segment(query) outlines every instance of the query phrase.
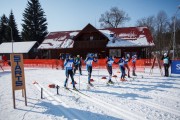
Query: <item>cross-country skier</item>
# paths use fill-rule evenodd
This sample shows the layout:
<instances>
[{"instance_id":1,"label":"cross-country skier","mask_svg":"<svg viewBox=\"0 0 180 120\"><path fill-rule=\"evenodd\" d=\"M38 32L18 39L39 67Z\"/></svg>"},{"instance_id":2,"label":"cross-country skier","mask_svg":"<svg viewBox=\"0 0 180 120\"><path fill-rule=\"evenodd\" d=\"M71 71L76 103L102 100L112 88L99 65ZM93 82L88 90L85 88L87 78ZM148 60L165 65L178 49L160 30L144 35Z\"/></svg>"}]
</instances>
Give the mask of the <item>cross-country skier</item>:
<instances>
[{"instance_id":1,"label":"cross-country skier","mask_svg":"<svg viewBox=\"0 0 180 120\"><path fill-rule=\"evenodd\" d=\"M73 89L76 90L74 79L73 74L73 70L74 60L71 55L68 56L70 57L66 59L64 63L65 69L66 79L64 85L65 89L66 88L68 87L66 86L69 76L69 74L72 80Z\"/></svg>"},{"instance_id":2,"label":"cross-country skier","mask_svg":"<svg viewBox=\"0 0 180 120\"><path fill-rule=\"evenodd\" d=\"M162 57L164 68L165 73L165 77L168 77L169 75L169 66L171 62L170 57L166 54L168 53L164 53L163 57Z\"/></svg>"},{"instance_id":3,"label":"cross-country skier","mask_svg":"<svg viewBox=\"0 0 180 120\"><path fill-rule=\"evenodd\" d=\"M136 68L136 63L137 55L136 54L132 56L132 67L133 71L132 75L135 76L137 76L135 72Z\"/></svg>"},{"instance_id":4,"label":"cross-country skier","mask_svg":"<svg viewBox=\"0 0 180 120\"><path fill-rule=\"evenodd\" d=\"M130 69L128 65L128 63L130 59L130 55L128 53L125 58L125 62L124 65L126 69L127 67L128 73L128 78L130 78Z\"/></svg>"},{"instance_id":5,"label":"cross-country skier","mask_svg":"<svg viewBox=\"0 0 180 120\"><path fill-rule=\"evenodd\" d=\"M89 54L85 60L84 62L85 62L88 73L88 83L91 87L92 86L94 85L90 82L92 70L92 62L97 62L97 60L94 56L93 54Z\"/></svg>"},{"instance_id":6,"label":"cross-country skier","mask_svg":"<svg viewBox=\"0 0 180 120\"><path fill-rule=\"evenodd\" d=\"M74 76L75 74L77 69L79 69L79 74L82 75L82 73L81 68L82 64L81 60L80 55L76 55L78 56L74 59L75 61L74 72Z\"/></svg>"},{"instance_id":7,"label":"cross-country skier","mask_svg":"<svg viewBox=\"0 0 180 120\"><path fill-rule=\"evenodd\" d=\"M114 62L114 60L112 56L109 56L108 58L107 56L106 65L109 75L109 79L107 83L111 84L115 83L111 80L112 76L112 65Z\"/></svg>"},{"instance_id":8,"label":"cross-country skier","mask_svg":"<svg viewBox=\"0 0 180 120\"><path fill-rule=\"evenodd\" d=\"M117 63L117 65L118 63L122 74L121 75L121 79L119 80L123 81L127 81L125 79L125 68L124 64L125 62L125 58L123 57L121 57Z\"/></svg>"}]
</instances>

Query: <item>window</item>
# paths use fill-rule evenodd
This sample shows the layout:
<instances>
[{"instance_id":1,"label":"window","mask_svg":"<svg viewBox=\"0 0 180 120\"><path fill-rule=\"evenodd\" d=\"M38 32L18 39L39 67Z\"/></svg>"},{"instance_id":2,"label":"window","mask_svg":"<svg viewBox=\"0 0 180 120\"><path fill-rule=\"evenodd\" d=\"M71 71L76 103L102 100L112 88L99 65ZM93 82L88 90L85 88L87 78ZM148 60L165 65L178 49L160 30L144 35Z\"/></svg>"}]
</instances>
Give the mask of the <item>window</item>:
<instances>
[{"instance_id":1,"label":"window","mask_svg":"<svg viewBox=\"0 0 180 120\"><path fill-rule=\"evenodd\" d=\"M110 56L121 57L121 49L111 49L110 48L109 53Z\"/></svg>"},{"instance_id":2,"label":"window","mask_svg":"<svg viewBox=\"0 0 180 120\"><path fill-rule=\"evenodd\" d=\"M114 37L114 34L112 33L110 33L110 37Z\"/></svg>"},{"instance_id":3,"label":"window","mask_svg":"<svg viewBox=\"0 0 180 120\"><path fill-rule=\"evenodd\" d=\"M90 36L90 40L93 40L93 36Z\"/></svg>"}]
</instances>

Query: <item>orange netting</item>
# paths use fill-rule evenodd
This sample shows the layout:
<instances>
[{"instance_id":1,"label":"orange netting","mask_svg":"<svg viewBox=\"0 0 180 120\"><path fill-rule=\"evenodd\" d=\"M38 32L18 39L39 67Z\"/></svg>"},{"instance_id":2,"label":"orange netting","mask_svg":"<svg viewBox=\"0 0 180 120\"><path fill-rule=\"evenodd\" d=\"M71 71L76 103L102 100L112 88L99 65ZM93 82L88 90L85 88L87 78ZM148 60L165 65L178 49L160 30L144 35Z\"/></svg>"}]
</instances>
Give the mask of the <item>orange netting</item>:
<instances>
[{"instance_id":1,"label":"orange netting","mask_svg":"<svg viewBox=\"0 0 180 120\"><path fill-rule=\"evenodd\" d=\"M40 67L45 68L45 67L48 68L61 68L61 70L64 66L63 67L64 62L63 60L51 59L24 59L24 66L27 67L32 67L36 68L37 67L42 68ZM145 71L145 67L150 66L148 67L152 66L153 59L138 59L136 62L136 67L137 69L135 70L143 72ZM94 63L96 62L93 63L93 68L102 69L106 69L106 59L98 59L98 62ZM113 64L113 68L115 69L119 69L119 65L117 64ZM6 63L2 63L4 62L0 61L1 65L4 66L8 66L8 64ZM128 64L130 68L131 70L132 68L132 62L131 60ZM83 59L82 63L82 67L85 68L85 64ZM118 62L119 59L115 59L115 62ZM155 64L156 66L156 63ZM161 64L162 66L162 63Z\"/></svg>"}]
</instances>

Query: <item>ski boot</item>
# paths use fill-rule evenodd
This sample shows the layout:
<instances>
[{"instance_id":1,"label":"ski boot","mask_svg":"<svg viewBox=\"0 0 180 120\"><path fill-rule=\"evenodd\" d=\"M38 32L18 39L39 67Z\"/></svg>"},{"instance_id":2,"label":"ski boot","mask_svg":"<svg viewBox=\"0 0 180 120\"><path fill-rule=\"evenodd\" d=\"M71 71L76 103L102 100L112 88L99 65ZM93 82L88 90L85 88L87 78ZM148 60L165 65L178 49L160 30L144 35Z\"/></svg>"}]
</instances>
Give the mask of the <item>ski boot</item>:
<instances>
[{"instance_id":1,"label":"ski boot","mask_svg":"<svg viewBox=\"0 0 180 120\"><path fill-rule=\"evenodd\" d=\"M65 84L64 87L65 89L69 89Z\"/></svg>"},{"instance_id":2,"label":"ski boot","mask_svg":"<svg viewBox=\"0 0 180 120\"><path fill-rule=\"evenodd\" d=\"M114 83L111 79L110 81L109 79L108 84L114 84Z\"/></svg>"},{"instance_id":3,"label":"ski boot","mask_svg":"<svg viewBox=\"0 0 180 120\"><path fill-rule=\"evenodd\" d=\"M90 81L89 84L88 82L89 86L93 87L93 85Z\"/></svg>"},{"instance_id":4,"label":"ski boot","mask_svg":"<svg viewBox=\"0 0 180 120\"><path fill-rule=\"evenodd\" d=\"M137 76L135 72L133 72L132 76L133 74L133 76Z\"/></svg>"},{"instance_id":5,"label":"ski boot","mask_svg":"<svg viewBox=\"0 0 180 120\"><path fill-rule=\"evenodd\" d=\"M122 78L119 80L123 82L124 81L128 81L124 78Z\"/></svg>"},{"instance_id":6,"label":"ski boot","mask_svg":"<svg viewBox=\"0 0 180 120\"><path fill-rule=\"evenodd\" d=\"M75 86L74 88L73 86L73 90L78 91Z\"/></svg>"}]
</instances>

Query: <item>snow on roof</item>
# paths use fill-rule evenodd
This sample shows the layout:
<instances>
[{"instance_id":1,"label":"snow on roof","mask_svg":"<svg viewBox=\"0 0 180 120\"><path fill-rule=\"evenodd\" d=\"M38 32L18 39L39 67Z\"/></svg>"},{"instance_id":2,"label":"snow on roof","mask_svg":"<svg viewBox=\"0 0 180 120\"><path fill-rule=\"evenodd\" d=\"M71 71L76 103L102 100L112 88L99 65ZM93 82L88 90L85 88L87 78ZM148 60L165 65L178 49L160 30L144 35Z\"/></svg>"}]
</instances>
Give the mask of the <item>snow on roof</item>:
<instances>
[{"instance_id":1,"label":"snow on roof","mask_svg":"<svg viewBox=\"0 0 180 120\"><path fill-rule=\"evenodd\" d=\"M133 47L148 46L154 46L154 43L151 43L147 42L146 36L144 35L140 35L140 37L135 40L131 40L121 39L115 39L114 41L112 40L109 41L107 45L107 47Z\"/></svg>"},{"instance_id":2,"label":"snow on roof","mask_svg":"<svg viewBox=\"0 0 180 120\"><path fill-rule=\"evenodd\" d=\"M154 46L153 39L149 30L147 27L128 27L126 28L116 28L100 29L99 31L106 36L109 40L108 44L105 46L110 47L132 47L137 46L135 47L142 46ZM73 48L74 43L74 39L72 39L82 31L61 31L59 32L51 32L46 38L43 42L38 48L39 49L58 49L69 48Z\"/></svg>"},{"instance_id":3,"label":"snow on roof","mask_svg":"<svg viewBox=\"0 0 180 120\"><path fill-rule=\"evenodd\" d=\"M33 46L35 45L36 41L29 41L25 42L13 42L13 45L12 42L6 42L1 44L0 47L0 53L12 53L12 44L13 46L13 53L28 53Z\"/></svg>"},{"instance_id":4,"label":"snow on roof","mask_svg":"<svg viewBox=\"0 0 180 120\"><path fill-rule=\"evenodd\" d=\"M110 34L115 34L111 31L109 30L98 30L105 35L109 40L112 40L114 38L110 36L112 35Z\"/></svg>"},{"instance_id":5,"label":"snow on roof","mask_svg":"<svg viewBox=\"0 0 180 120\"><path fill-rule=\"evenodd\" d=\"M101 32L106 36L109 38L108 44L105 46L110 47L132 47L149 46L154 46L154 43L151 35L150 32L147 27L132 27L128 28L115 28L99 30Z\"/></svg>"},{"instance_id":6,"label":"snow on roof","mask_svg":"<svg viewBox=\"0 0 180 120\"><path fill-rule=\"evenodd\" d=\"M80 32L76 31L63 31L65 32L61 31L63 32L51 32L47 37L38 48L39 49L58 49L69 48L73 48L74 41L73 38L75 36Z\"/></svg>"}]
</instances>

